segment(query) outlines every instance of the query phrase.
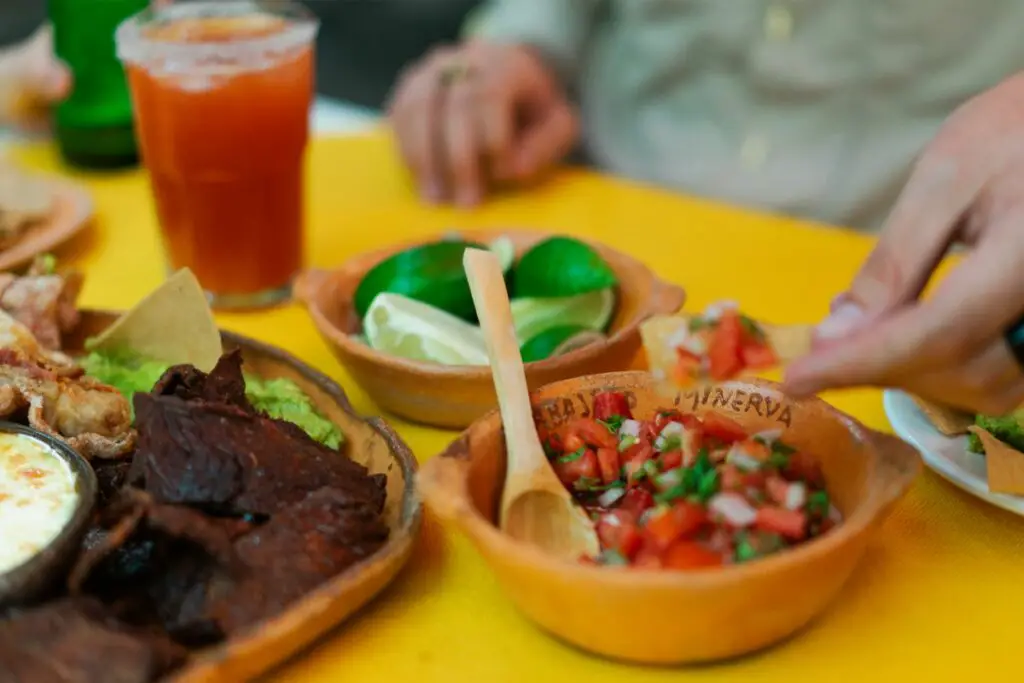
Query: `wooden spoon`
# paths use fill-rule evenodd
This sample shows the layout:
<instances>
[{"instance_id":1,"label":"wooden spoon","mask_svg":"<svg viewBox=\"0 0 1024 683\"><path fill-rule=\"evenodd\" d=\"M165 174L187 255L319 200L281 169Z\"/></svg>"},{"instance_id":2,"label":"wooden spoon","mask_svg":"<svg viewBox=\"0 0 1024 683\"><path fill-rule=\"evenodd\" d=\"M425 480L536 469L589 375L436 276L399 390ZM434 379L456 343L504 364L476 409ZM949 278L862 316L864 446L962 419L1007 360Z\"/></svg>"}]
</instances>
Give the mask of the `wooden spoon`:
<instances>
[{"instance_id":1,"label":"wooden spoon","mask_svg":"<svg viewBox=\"0 0 1024 683\"><path fill-rule=\"evenodd\" d=\"M499 518L501 530L518 540L534 544L550 553L574 560L586 555L593 556L599 552L599 545L593 524L583 509L577 506L550 466L538 437L532 413L524 367L515 334L508 296L499 262L490 251L467 249L464 255L464 266L487 349L505 435L507 468Z\"/></svg>"}]
</instances>

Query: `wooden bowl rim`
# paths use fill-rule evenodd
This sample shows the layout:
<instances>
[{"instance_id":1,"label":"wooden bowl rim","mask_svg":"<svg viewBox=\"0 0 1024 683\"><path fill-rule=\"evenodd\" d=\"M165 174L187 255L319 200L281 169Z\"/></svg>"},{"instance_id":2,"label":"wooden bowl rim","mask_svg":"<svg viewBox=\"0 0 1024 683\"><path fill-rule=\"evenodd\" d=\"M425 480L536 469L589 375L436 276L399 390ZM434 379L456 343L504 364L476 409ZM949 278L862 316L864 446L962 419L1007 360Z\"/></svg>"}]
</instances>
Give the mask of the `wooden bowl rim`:
<instances>
[{"instance_id":1,"label":"wooden bowl rim","mask_svg":"<svg viewBox=\"0 0 1024 683\"><path fill-rule=\"evenodd\" d=\"M426 379L456 379L489 381L491 373L489 367L464 365L452 366L411 360L385 354L355 340L325 316L320 300L323 287L330 281L338 277L353 261L360 260L371 264L359 274L360 278L375 264L389 256L407 249L434 242L455 234L463 238L472 239L486 236L490 239L511 235L537 240L560 235L553 232L513 229L489 231L472 230L451 232L359 254L331 269L308 269L298 276L295 287L296 296L304 305L320 331L347 353L379 366L416 374ZM685 292L681 287L658 278L647 266L637 259L600 242L583 237L573 236L595 248L602 254L609 253L627 265L638 267L645 281L651 284L653 295L650 302L605 339L584 346L563 355L525 364L528 371L546 372L570 371L576 365L599 358L637 332L641 323L653 315L675 313L685 302Z\"/></svg>"},{"instance_id":2,"label":"wooden bowl rim","mask_svg":"<svg viewBox=\"0 0 1024 683\"><path fill-rule=\"evenodd\" d=\"M219 329L224 341L292 368L330 397L342 410L356 421L363 422L380 435L390 454L401 470L405 483L401 504L400 524L390 535L388 541L378 550L292 602L282 611L242 630L221 643L192 652L186 664L160 681L193 680L191 676L204 673L204 667L215 666L220 662L235 657L234 649L245 645L246 641L273 638L276 632L286 632L294 627L291 621L297 617L308 618L309 605L317 604L322 596L331 595L334 601L360 583L360 576L368 569L381 564L386 560L404 555L410 551L422 525L423 507L416 484L418 464L411 450L389 424L381 418L362 416L353 408L343 388L328 376L283 349L238 333ZM81 309L82 316L116 318L122 312L96 309Z\"/></svg>"},{"instance_id":3,"label":"wooden bowl rim","mask_svg":"<svg viewBox=\"0 0 1024 683\"><path fill-rule=\"evenodd\" d=\"M648 571L625 567L587 565L551 555L505 534L476 508L468 493L469 463L476 457L488 457L471 453L468 447L470 433L501 428L500 416L496 408L477 420L441 453L425 463L418 478L418 485L427 507L447 521L451 521L476 543L490 549L489 555L501 558L500 563L526 565L567 582L584 580L598 582L620 589L714 589L741 583L762 574L778 571L792 565L816 562L831 554L883 519L891 505L904 495L921 469L920 456L914 448L896 437L873 430L817 397L793 401L801 405L815 404L842 423L869 456L868 480L872 490L859 502L838 527L818 538L783 552L748 563L680 572ZM570 394L569 388L596 381L612 386L651 375L643 371L623 371L557 381L531 392L531 396L558 389ZM727 383L762 388L780 393L778 383L758 378ZM903 471L894 472L882 463L886 451L893 452ZM898 479L883 482L881 478L890 474Z\"/></svg>"}]
</instances>

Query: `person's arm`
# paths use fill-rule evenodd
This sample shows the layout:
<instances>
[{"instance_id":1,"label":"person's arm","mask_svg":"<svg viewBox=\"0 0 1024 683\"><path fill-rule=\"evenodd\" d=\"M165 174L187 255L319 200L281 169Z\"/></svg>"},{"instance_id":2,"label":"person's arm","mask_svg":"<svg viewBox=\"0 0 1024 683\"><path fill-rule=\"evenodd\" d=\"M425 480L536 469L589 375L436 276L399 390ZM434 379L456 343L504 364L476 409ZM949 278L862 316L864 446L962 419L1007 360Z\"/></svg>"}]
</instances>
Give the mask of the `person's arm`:
<instances>
[{"instance_id":1,"label":"person's arm","mask_svg":"<svg viewBox=\"0 0 1024 683\"><path fill-rule=\"evenodd\" d=\"M497 43L526 45L535 50L556 73L564 85L573 83L578 72L580 61L604 0L491 0L479 8L466 27L467 38Z\"/></svg>"}]
</instances>

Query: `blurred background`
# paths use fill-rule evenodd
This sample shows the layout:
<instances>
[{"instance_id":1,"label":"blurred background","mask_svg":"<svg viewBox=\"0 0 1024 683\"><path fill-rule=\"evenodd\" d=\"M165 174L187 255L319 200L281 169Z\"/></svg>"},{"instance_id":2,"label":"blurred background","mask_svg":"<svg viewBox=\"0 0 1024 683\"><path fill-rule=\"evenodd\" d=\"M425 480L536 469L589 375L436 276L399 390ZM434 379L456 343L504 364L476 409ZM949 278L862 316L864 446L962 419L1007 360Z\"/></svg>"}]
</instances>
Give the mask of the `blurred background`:
<instances>
[{"instance_id":1,"label":"blurred background","mask_svg":"<svg viewBox=\"0 0 1024 683\"><path fill-rule=\"evenodd\" d=\"M307 0L303 3L321 18L322 28L317 47L318 66L317 82L319 94L338 103L376 110L382 107L397 75L405 65L415 60L435 44L456 41L466 17L482 0ZM46 18L46 0L0 0L0 46L6 46L28 37Z\"/></svg>"}]
</instances>

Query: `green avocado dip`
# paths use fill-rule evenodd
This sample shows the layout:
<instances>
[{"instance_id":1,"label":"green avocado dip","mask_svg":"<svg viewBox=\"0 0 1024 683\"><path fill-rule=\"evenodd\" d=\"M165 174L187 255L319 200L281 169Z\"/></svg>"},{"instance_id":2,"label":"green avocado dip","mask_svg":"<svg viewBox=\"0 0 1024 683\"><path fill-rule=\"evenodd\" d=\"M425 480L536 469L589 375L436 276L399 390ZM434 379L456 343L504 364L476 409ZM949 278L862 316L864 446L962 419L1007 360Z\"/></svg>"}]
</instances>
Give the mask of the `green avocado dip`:
<instances>
[{"instance_id":1,"label":"green avocado dip","mask_svg":"<svg viewBox=\"0 0 1024 683\"><path fill-rule=\"evenodd\" d=\"M297 425L313 438L331 448L338 448L343 442L343 434L337 426L318 412L309 397L291 380L281 378L265 380L246 373L245 378L247 398L257 410L277 419L281 419ZM134 354L93 351L79 360L87 375L116 388L130 400L135 392L149 392L170 365L140 357Z\"/></svg>"}]
</instances>

